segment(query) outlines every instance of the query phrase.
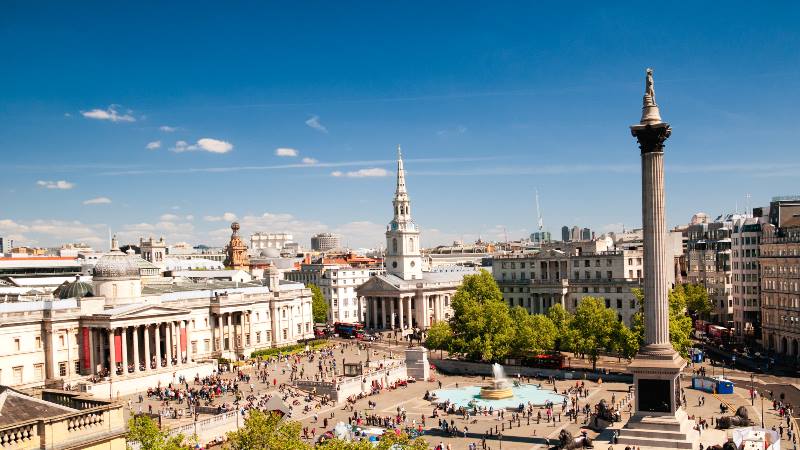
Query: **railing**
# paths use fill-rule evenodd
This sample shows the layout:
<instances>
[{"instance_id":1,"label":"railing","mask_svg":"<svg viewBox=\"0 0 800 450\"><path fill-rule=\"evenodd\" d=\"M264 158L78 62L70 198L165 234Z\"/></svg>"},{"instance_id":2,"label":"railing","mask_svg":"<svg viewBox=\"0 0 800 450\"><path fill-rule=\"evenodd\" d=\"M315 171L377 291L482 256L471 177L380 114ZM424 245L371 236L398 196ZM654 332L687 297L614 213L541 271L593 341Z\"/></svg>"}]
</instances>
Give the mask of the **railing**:
<instances>
[{"instance_id":1,"label":"railing","mask_svg":"<svg viewBox=\"0 0 800 450\"><path fill-rule=\"evenodd\" d=\"M198 428L203 429L221 422L226 422L236 417L239 413L238 408L237 410L231 411L198 421L172 428L169 431L169 435L174 436L181 434L188 436L194 434L194 430Z\"/></svg>"},{"instance_id":2,"label":"railing","mask_svg":"<svg viewBox=\"0 0 800 450\"><path fill-rule=\"evenodd\" d=\"M0 429L0 448L6 448L10 449L14 448L23 447L24 443L33 439L37 438L37 420L33 420Z\"/></svg>"},{"instance_id":3,"label":"railing","mask_svg":"<svg viewBox=\"0 0 800 450\"><path fill-rule=\"evenodd\" d=\"M104 423L104 410L92 411L79 415L67 418L67 431L81 431Z\"/></svg>"}]
</instances>

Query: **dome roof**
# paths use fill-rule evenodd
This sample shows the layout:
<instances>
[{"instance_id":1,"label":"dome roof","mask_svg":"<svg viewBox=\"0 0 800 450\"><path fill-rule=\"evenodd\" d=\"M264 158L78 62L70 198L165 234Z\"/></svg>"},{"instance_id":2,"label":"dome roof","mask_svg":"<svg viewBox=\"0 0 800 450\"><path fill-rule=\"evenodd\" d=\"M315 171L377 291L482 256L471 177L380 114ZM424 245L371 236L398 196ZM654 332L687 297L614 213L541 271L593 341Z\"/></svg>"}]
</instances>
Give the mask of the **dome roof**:
<instances>
[{"instance_id":1,"label":"dome roof","mask_svg":"<svg viewBox=\"0 0 800 450\"><path fill-rule=\"evenodd\" d=\"M76 280L60 287L59 288L56 293L59 299L90 297L94 297L93 286L91 283L80 281L79 277L76 277Z\"/></svg>"},{"instance_id":2,"label":"dome roof","mask_svg":"<svg viewBox=\"0 0 800 450\"><path fill-rule=\"evenodd\" d=\"M94 268L94 279L136 279L140 278L140 273L139 268L134 260L124 253L115 248L111 251L100 258Z\"/></svg>"},{"instance_id":3,"label":"dome roof","mask_svg":"<svg viewBox=\"0 0 800 450\"><path fill-rule=\"evenodd\" d=\"M280 257L280 250L276 248L269 247L264 249L260 252L261 257L266 257L275 258Z\"/></svg>"}]
</instances>

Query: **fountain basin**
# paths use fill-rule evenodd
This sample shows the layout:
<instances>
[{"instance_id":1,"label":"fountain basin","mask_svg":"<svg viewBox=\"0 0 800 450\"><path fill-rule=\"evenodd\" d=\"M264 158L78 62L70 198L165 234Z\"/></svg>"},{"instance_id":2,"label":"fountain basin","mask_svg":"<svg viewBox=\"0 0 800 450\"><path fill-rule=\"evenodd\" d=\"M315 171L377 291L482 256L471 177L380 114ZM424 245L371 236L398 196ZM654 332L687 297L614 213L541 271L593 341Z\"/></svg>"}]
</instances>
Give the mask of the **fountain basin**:
<instances>
[{"instance_id":1,"label":"fountain basin","mask_svg":"<svg viewBox=\"0 0 800 450\"><path fill-rule=\"evenodd\" d=\"M474 406L498 409L503 408L516 408L521 404L539 406L543 405L549 401L556 404L563 402L564 396L556 393L549 389L542 389L532 384L521 384L523 385L507 387L511 390L512 396L491 398L483 397L481 391L487 386L463 386L459 388L446 388L432 391L431 394L436 396L435 403L443 403L448 401L456 406L470 408Z\"/></svg>"}]
</instances>

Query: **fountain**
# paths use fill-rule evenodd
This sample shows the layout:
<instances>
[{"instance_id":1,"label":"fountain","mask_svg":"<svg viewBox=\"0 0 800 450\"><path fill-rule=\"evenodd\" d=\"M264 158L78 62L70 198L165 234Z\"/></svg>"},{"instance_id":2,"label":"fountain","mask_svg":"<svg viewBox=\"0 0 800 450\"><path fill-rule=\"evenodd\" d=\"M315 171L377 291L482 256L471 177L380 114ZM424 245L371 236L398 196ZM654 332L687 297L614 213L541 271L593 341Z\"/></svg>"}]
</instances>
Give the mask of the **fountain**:
<instances>
[{"instance_id":1,"label":"fountain","mask_svg":"<svg viewBox=\"0 0 800 450\"><path fill-rule=\"evenodd\" d=\"M492 370L494 378L490 385L482 387L479 394L480 398L493 400L509 398L514 396L510 382L505 376L504 370L500 364L494 363L492 366Z\"/></svg>"}]
</instances>

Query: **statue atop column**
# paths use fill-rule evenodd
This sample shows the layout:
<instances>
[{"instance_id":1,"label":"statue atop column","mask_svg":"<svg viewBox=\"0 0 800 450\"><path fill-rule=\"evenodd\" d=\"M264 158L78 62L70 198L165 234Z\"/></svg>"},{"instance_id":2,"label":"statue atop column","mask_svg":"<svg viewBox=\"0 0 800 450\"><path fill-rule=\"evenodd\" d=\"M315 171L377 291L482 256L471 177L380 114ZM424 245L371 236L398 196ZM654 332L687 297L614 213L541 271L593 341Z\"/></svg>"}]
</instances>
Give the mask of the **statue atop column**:
<instances>
[{"instance_id":1,"label":"statue atop column","mask_svg":"<svg viewBox=\"0 0 800 450\"><path fill-rule=\"evenodd\" d=\"M650 125L662 122L659 109L656 103L655 98L653 75L653 70L650 68L646 68L646 78L645 93L643 98L642 117L640 123L643 125Z\"/></svg>"}]
</instances>

